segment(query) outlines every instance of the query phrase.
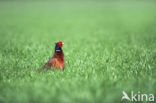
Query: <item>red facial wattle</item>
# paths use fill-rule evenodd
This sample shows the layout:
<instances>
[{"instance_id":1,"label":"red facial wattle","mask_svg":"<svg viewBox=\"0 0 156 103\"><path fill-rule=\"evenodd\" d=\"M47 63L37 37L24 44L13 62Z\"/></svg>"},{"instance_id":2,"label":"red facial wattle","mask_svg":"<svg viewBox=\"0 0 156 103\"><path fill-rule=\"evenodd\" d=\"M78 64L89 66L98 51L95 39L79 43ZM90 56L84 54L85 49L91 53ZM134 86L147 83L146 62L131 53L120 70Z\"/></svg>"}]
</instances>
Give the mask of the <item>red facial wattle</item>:
<instances>
[{"instance_id":1,"label":"red facial wattle","mask_svg":"<svg viewBox=\"0 0 156 103\"><path fill-rule=\"evenodd\" d=\"M58 46L61 47L63 47L63 43L62 42L58 42Z\"/></svg>"}]
</instances>

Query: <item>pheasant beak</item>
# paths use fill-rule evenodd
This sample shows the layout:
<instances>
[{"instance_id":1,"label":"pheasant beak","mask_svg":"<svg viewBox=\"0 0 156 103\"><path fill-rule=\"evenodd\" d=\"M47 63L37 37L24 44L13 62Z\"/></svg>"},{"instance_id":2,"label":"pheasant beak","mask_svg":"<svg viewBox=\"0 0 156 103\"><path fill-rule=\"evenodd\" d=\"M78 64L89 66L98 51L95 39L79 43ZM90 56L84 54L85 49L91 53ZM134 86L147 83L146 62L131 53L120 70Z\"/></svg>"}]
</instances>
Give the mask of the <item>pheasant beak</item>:
<instances>
[{"instance_id":1,"label":"pheasant beak","mask_svg":"<svg viewBox=\"0 0 156 103\"><path fill-rule=\"evenodd\" d=\"M61 44L64 45L64 43Z\"/></svg>"}]
</instances>

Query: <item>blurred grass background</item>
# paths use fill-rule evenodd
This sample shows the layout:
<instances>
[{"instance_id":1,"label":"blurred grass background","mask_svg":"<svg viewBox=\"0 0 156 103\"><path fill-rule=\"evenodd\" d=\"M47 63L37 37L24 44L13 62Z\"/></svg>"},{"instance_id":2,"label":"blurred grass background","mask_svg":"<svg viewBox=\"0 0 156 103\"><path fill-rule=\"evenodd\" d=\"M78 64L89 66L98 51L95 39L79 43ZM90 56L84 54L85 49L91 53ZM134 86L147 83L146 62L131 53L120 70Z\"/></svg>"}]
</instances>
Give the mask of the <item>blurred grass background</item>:
<instances>
[{"instance_id":1,"label":"blurred grass background","mask_svg":"<svg viewBox=\"0 0 156 103\"><path fill-rule=\"evenodd\" d=\"M115 1L36 1L13 1L0 1L0 103L27 103L34 102L41 103L45 102L49 103L54 102L61 102L66 103L70 102L77 103L103 103L112 103L121 102L122 92L123 90L129 93L132 91L150 94L156 94L156 35L156 2L151 0ZM65 56L65 60L66 66L64 71L53 71L37 72L44 64L54 54L54 43L58 41L63 41L65 44L63 48Z\"/></svg>"}]
</instances>

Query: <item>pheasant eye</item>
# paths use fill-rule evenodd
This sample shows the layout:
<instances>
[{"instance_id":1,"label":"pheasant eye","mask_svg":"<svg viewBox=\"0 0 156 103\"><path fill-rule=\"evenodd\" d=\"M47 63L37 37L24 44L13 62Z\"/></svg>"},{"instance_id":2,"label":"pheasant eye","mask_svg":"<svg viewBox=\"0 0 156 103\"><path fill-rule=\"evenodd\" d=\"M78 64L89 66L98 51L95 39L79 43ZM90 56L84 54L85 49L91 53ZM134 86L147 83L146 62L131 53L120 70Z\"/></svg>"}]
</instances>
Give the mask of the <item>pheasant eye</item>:
<instances>
[{"instance_id":1,"label":"pheasant eye","mask_svg":"<svg viewBox=\"0 0 156 103\"><path fill-rule=\"evenodd\" d=\"M58 46L61 47L63 47L62 42L58 42Z\"/></svg>"}]
</instances>

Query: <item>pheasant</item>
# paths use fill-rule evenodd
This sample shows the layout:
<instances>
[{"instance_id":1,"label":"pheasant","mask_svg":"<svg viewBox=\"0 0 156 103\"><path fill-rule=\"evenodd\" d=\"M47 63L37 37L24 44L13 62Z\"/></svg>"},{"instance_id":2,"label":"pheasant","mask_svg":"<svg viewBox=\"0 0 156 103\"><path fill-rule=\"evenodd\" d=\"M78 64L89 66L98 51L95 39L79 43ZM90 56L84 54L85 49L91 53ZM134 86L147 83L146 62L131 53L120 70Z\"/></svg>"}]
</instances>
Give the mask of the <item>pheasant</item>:
<instances>
[{"instance_id":1,"label":"pheasant","mask_svg":"<svg viewBox=\"0 0 156 103\"><path fill-rule=\"evenodd\" d=\"M49 69L56 68L58 70L64 70L65 63L64 62L64 54L62 48L64 43L60 41L61 42L57 42L55 46L55 51L53 56L43 67L43 69Z\"/></svg>"}]
</instances>

